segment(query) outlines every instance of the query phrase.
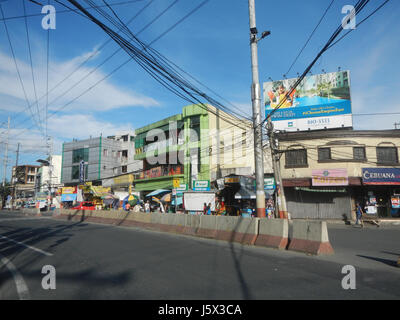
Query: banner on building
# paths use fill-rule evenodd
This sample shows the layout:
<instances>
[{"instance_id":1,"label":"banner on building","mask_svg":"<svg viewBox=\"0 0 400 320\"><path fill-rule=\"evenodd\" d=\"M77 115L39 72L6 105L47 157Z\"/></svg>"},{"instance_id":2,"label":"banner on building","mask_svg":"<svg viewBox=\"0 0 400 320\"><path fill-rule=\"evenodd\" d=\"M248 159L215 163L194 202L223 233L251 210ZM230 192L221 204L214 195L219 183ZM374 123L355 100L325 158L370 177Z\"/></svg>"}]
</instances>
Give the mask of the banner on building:
<instances>
[{"instance_id":1,"label":"banner on building","mask_svg":"<svg viewBox=\"0 0 400 320\"><path fill-rule=\"evenodd\" d=\"M298 78L287 79L263 83L263 90L265 110L266 116L278 107L280 108L272 114L271 119L276 130L293 131L315 130L327 128L348 127L352 127L351 101L350 98L350 80L349 71L342 71L330 73L313 75L305 78L282 104L285 97Z\"/></svg>"},{"instance_id":2,"label":"banner on building","mask_svg":"<svg viewBox=\"0 0 400 320\"><path fill-rule=\"evenodd\" d=\"M400 185L400 168L362 168L362 178L363 184L382 185Z\"/></svg>"},{"instance_id":3,"label":"banner on building","mask_svg":"<svg viewBox=\"0 0 400 320\"><path fill-rule=\"evenodd\" d=\"M62 194L76 194L77 190L76 192L76 188L75 186L73 187L62 187Z\"/></svg>"},{"instance_id":4,"label":"banner on building","mask_svg":"<svg viewBox=\"0 0 400 320\"><path fill-rule=\"evenodd\" d=\"M193 180L193 190L196 191L210 191L210 181L208 180Z\"/></svg>"},{"instance_id":5,"label":"banner on building","mask_svg":"<svg viewBox=\"0 0 400 320\"><path fill-rule=\"evenodd\" d=\"M348 178L347 169L313 169L312 172L312 185L315 186L346 186L350 183L348 183Z\"/></svg>"}]
</instances>

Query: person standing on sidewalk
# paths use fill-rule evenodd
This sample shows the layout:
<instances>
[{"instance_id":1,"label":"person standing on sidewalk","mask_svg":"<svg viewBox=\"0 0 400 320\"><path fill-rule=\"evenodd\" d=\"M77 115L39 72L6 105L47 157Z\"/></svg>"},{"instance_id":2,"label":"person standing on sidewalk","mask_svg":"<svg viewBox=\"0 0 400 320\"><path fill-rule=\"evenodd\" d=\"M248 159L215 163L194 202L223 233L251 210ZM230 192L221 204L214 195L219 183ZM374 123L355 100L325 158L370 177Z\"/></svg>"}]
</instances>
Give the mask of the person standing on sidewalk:
<instances>
[{"instance_id":1,"label":"person standing on sidewalk","mask_svg":"<svg viewBox=\"0 0 400 320\"><path fill-rule=\"evenodd\" d=\"M357 202L356 207L356 223L354 224L358 225L359 223L357 222L361 221L360 222L361 227L363 227L363 223L362 218L363 211L361 207L359 202Z\"/></svg>"}]
</instances>

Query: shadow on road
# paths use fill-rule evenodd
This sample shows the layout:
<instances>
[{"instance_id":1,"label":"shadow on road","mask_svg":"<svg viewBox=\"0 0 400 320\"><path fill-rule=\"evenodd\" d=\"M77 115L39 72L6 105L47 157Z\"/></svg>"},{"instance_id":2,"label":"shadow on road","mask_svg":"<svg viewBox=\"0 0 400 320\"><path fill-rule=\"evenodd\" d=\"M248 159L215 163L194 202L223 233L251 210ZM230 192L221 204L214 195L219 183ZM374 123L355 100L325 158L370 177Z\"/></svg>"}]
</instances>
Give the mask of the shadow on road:
<instances>
[{"instance_id":1,"label":"shadow on road","mask_svg":"<svg viewBox=\"0 0 400 320\"><path fill-rule=\"evenodd\" d=\"M383 263L390 266L398 268L397 267L397 261L374 257L369 256L357 255L359 257L376 261Z\"/></svg>"}]
</instances>

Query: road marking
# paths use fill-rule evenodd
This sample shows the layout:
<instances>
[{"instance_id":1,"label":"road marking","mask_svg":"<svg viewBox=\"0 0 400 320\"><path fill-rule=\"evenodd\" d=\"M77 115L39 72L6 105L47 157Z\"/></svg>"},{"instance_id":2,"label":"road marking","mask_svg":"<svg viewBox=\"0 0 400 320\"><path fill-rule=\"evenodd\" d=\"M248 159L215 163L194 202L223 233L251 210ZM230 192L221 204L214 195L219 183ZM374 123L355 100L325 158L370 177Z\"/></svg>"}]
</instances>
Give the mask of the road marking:
<instances>
[{"instance_id":1,"label":"road marking","mask_svg":"<svg viewBox=\"0 0 400 320\"><path fill-rule=\"evenodd\" d=\"M41 218L39 217L35 217L37 218L7 218L1 219L0 217L0 222L7 221L14 221L29 220L37 220Z\"/></svg>"},{"instance_id":2,"label":"road marking","mask_svg":"<svg viewBox=\"0 0 400 320\"><path fill-rule=\"evenodd\" d=\"M30 296L28 288L23 278L16 268L13 263L6 258L1 255L0 256L0 260L7 268L12 274L13 277L16 285L18 295L20 300L30 300Z\"/></svg>"},{"instance_id":3,"label":"road marking","mask_svg":"<svg viewBox=\"0 0 400 320\"><path fill-rule=\"evenodd\" d=\"M47 256L53 256L53 254L42 250L38 248L31 246L28 245L23 242L20 242L9 238L4 236L0 236L0 240L3 239L7 241L13 242L20 245L35 251L43 254Z\"/></svg>"}]
</instances>

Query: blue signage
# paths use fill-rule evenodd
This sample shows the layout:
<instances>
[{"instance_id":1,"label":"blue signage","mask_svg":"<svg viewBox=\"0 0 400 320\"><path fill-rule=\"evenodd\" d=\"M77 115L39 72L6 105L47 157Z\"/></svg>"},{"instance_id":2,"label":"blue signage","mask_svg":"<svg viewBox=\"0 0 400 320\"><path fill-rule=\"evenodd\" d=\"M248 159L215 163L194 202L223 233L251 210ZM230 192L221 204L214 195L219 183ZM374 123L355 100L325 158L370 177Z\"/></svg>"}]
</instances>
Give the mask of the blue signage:
<instances>
[{"instance_id":1,"label":"blue signage","mask_svg":"<svg viewBox=\"0 0 400 320\"><path fill-rule=\"evenodd\" d=\"M312 105L303 105L291 108L285 108L277 110L271 117L271 121L282 120L289 120L296 119L317 117L332 116L340 115L351 114L351 105L350 100L337 100L325 98L319 98L320 100L325 99L318 104ZM272 111L267 109L266 114ZM301 100L302 98L297 99Z\"/></svg>"},{"instance_id":2,"label":"blue signage","mask_svg":"<svg viewBox=\"0 0 400 320\"><path fill-rule=\"evenodd\" d=\"M400 185L400 168L362 168L362 180L364 184L387 185Z\"/></svg>"}]
</instances>

